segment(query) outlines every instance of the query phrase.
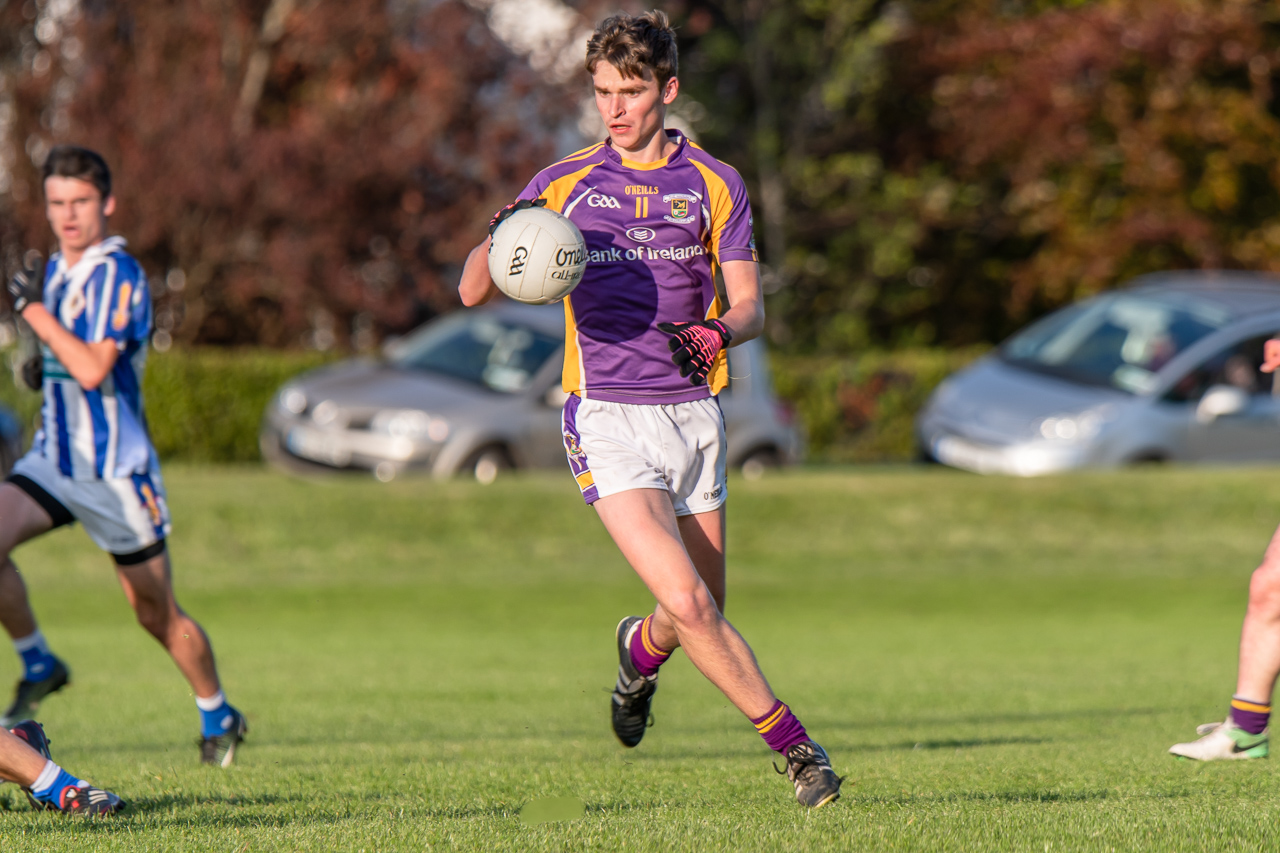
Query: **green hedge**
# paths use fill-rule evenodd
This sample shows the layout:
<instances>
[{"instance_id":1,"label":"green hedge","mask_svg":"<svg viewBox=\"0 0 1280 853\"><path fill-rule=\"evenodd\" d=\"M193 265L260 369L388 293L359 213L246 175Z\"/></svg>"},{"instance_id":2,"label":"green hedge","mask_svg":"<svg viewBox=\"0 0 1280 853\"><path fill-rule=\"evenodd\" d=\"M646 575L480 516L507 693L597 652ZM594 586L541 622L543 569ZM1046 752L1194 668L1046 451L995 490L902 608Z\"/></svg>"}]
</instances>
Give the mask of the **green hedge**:
<instances>
[{"instance_id":1,"label":"green hedge","mask_svg":"<svg viewBox=\"0 0 1280 853\"><path fill-rule=\"evenodd\" d=\"M855 358L773 356L773 369L778 395L792 404L808 435L811 461L868 462L909 460L914 455L913 420L929 393L944 377L981 355L982 349L959 350L915 349L890 352L871 352ZM148 418L154 443L162 459L198 462L252 462L260 459L257 434L262 414L273 393L289 378L340 357L335 354L258 350L194 349L150 354L144 384ZM40 395L14 383L13 370L0 370L0 402L16 409L27 425L33 425L39 410Z\"/></svg>"},{"instance_id":2,"label":"green hedge","mask_svg":"<svg viewBox=\"0 0 1280 853\"><path fill-rule=\"evenodd\" d=\"M915 457L914 419L930 393L946 376L979 357L987 348L970 348L961 350L915 349L887 352L871 352L853 358L773 356L772 363L777 393L792 405L808 434L810 460L818 461L851 462L905 461Z\"/></svg>"},{"instance_id":3,"label":"green hedge","mask_svg":"<svg viewBox=\"0 0 1280 853\"><path fill-rule=\"evenodd\" d=\"M150 353L143 385L150 431L161 459L197 462L246 462L260 460L257 436L262 414L273 393L290 377L336 359L334 354L260 350L197 349ZM27 441L40 407L40 395L15 382L13 370L0 370L0 401L18 411L28 429Z\"/></svg>"}]
</instances>

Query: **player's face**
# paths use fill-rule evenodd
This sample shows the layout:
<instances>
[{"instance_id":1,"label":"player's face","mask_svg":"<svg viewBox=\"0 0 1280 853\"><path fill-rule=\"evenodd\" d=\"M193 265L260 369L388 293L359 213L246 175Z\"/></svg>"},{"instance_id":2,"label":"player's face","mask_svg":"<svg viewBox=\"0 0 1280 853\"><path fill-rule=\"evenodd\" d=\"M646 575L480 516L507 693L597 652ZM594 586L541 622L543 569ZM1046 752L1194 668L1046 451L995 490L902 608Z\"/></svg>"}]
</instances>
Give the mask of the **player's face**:
<instances>
[{"instance_id":1,"label":"player's face","mask_svg":"<svg viewBox=\"0 0 1280 853\"><path fill-rule=\"evenodd\" d=\"M597 64L593 79L597 107L615 147L628 151L636 151L644 147L664 126L666 106L674 101L678 91L678 80L674 77L661 87L651 72L646 69L644 78L626 77L612 64L602 61Z\"/></svg>"},{"instance_id":2,"label":"player's face","mask_svg":"<svg viewBox=\"0 0 1280 853\"><path fill-rule=\"evenodd\" d=\"M106 232L106 219L113 213L115 204L114 196L109 196L104 200L99 190L90 182L76 178L52 176L45 180L46 213L64 254L77 254L102 240Z\"/></svg>"}]
</instances>

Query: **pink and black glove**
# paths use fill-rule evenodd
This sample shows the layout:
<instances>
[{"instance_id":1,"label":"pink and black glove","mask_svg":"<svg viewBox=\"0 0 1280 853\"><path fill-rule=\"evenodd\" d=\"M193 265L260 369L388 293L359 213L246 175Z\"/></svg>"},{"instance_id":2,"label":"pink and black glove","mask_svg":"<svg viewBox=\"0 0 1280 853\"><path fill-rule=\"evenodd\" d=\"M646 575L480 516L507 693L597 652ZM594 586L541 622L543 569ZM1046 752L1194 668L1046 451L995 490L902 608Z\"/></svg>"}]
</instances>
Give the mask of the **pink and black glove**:
<instances>
[{"instance_id":1,"label":"pink and black glove","mask_svg":"<svg viewBox=\"0 0 1280 853\"><path fill-rule=\"evenodd\" d=\"M545 207L547 203L546 198L539 198L535 200L521 199L505 206L494 215L489 224L488 232L491 237L499 225L516 211L537 207Z\"/></svg>"},{"instance_id":2,"label":"pink and black glove","mask_svg":"<svg viewBox=\"0 0 1280 853\"><path fill-rule=\"evenodd\" d=\"M688 322L664 322L657 325L659 330L672 336L668 342L672 360L678 368L681 376L689 378L692 385L699 385L705 383L707 376L719 353L728 346L732 338L732 333L724 323L717 319L704 321Z\"/></svg>"}]
</instances>

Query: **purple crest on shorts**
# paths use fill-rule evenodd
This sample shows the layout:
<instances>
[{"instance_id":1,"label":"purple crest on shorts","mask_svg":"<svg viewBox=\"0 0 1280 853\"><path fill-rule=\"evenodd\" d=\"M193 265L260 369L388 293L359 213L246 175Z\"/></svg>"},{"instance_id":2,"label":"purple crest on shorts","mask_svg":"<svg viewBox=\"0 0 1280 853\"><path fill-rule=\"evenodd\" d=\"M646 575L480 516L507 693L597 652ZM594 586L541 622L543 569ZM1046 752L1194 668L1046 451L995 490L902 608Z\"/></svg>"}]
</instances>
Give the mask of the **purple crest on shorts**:
<instances>
[{"instance_id":1,"label":"purple crest on shorts","mask_svg":"<svg viewBox=\"0 0 1280 853\"><path fill-rule=\"evenodd\" d=\"M581 399L575 395L570 395L563 410L562 430L565 448L570 469L582 492L584 500L589 505L595 502L599 497L585 452L581 449L581 436L576 424L576 415Z\"/></svg>"}]
</instances>

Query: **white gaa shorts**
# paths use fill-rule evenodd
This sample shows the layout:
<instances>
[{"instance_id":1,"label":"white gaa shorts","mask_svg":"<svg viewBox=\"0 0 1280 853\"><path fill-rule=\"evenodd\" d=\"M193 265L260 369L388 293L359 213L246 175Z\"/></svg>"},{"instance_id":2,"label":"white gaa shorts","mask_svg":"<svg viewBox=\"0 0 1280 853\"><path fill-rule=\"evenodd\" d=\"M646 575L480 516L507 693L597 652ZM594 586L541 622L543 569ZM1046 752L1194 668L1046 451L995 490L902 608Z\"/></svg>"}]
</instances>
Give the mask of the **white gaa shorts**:
<instances>
[{"instance_id":1,"label":"white gaa shorts","mask_svg":"<svg viewBox=\"0 0 1280 853\"><path fill-rule=\"evenodd\" d=\"M55 465L34 449L16 463L9 476L9 481L29 495L49 513L55 528L79 520L93 541L102 549L118 557L120 563L140 562L157 554L147 554L170 533L171 526L163 484L158 471L134 475L130 477L95 480L76 480L63 474Z\"/></svg>"},{"instance_id":2,"label":"white gaa shorts","mask_svg":"<svg viewBox=\"0 0 1280 853\"><path fill-rule=\"evenodd\" d=\"M570 467L588 505L600 498L632 489L656 489L668 492L677 517L717 510L726 501L726 465L724 420L718 402L712 398L672 404L629 404L583 399L571 394L563 412L563 437Z\"/></svg>"}]
</instances>

